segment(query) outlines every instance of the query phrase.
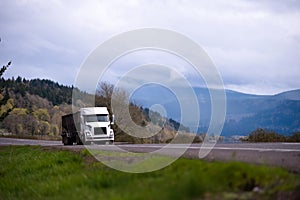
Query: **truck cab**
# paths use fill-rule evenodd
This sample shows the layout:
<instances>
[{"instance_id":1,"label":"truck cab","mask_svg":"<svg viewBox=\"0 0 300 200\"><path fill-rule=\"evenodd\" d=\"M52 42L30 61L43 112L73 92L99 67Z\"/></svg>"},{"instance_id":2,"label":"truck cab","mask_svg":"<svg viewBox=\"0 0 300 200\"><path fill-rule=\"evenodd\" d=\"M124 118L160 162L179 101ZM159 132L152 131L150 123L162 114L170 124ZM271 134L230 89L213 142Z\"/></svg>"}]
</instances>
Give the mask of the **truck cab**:
<instances>
[{"instance_id":1,"label":"truck cab","mask_svg":"<svg viewBox=\"0 0 300 200\"><path fill-rule=\"evenodd\" d=\"M78 112L68 115L62 116L62 141L64 145L71 145L75 142L78 144L105 143L114 143L114 132L111 126L114 122L114 117L110 115L106 107L89 107L87 108L81 108Z\"/></svg>"},{"instance_id":2,"label":"truck cab","mask_svg":"<svg viewBox=\"0 0 300 200\"><path fill-rule=\"evenodd\" d=\"M90 108L81 108L80 113L81 111L81 127L80 138L83 143L87 144L91 142L99 143L103 142L107 142L107 141L111 143L114 141L114 132L111 126L113 123L113 119L111 123L110 118L110 116L107 108L105 107L92 107Z\"/></svg>"}]
</instances>

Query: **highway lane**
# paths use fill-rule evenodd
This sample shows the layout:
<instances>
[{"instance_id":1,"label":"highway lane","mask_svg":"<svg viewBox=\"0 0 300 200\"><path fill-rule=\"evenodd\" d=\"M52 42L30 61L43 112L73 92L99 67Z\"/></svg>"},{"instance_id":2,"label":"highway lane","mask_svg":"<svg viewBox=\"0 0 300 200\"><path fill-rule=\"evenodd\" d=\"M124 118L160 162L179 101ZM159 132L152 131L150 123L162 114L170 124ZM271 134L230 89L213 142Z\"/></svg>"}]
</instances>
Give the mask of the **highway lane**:
<instances>
[{"instance_id":1,"label":"highway lane","mask_svg":"<svg viewBox=\"0 0 300 200\"><path fill-rule=\"evenodd\" d=\"M217 160L220 161L231 161L233 160L246 162L250 163L261 164L284 167L291 171L300 173L300 143L232 143L228 144L218 143L214 147L210 153L203 159L213 161ZM0 138L0 146L7 145L34 145L49 146L66 149L83 149L85 146L72 145L74 146L63 146L61 141L32 140L26 139ZM133 152L152 152L162 148L166 144L118 144L117 146L122 149ZM192 144L184 154L183 157L198 159L198 155L201 144ZM180 150L185 147L180 144L169 145L167 154L171 156L175 154L175 152ZM92 148L106 150L112 150L112 145L92 145Z\"/></svg>"},{"instance_id":2,"label":"highway lane","mask_svg":"<svg viewBox=\"0 0 300 200\"><path fill-rule=\"evenodd\" d=\"M249 163L264 165L283 167L293 172L300 173L300 143L230 143L226 144L218 143L214 147L210 152L204 159L211 161L241 161ZM119 147L130 151L137 152L145 152L154 151L158 149L162 148L163 145L151 144L147 144L143 145L123 145ZM201 144L192 144L184 154L183 157L192 158L198 159L198 156ZM173 152L183 147L180 144L171 146L168 152L168 155L172 155Z\"/></svg>"}]
</instances>

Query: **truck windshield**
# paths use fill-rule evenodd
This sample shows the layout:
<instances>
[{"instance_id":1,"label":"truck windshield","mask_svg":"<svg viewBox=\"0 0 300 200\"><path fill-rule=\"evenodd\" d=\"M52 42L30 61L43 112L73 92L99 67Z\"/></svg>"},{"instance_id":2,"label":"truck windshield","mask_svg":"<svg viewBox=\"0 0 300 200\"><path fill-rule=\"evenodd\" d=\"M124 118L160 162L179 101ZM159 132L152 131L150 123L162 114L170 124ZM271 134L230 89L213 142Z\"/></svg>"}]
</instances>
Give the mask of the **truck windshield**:
<instances>
[{"instance_id":1,"label":"truck windshield","mask_svg":"<svg viewBox=\"0 0 300 200\"><path fill-rule=\"evenodd\" d=\"M109 120L109 119L108 115L87 115L85 116L86 122L108 122Z\"/></svg>"}]
</instances>

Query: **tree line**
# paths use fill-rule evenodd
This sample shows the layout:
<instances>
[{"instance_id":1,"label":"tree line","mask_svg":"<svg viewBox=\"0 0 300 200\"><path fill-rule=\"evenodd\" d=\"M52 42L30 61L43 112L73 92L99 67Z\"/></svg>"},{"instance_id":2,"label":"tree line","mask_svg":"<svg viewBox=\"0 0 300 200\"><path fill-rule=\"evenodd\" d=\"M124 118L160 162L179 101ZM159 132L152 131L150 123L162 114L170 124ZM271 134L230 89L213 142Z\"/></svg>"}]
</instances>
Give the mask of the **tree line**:
<instances>
[{"instance_id":1,"label":"tree line","mask_svg":"<svg viewBox=\"0 0 300 200\"><path fill-rule=\"evenodd\" d=\"M241 139L241 141L246 142L286 142L300 142L300 132L295 132L288 136L287 136L280 134L277 133L273 131L261 128L258 128L250 133L247 137Z\"/></svg>"},{"instance_id":2,"label":"tree line","mask_svg":"<svg viewBox=\"0 0 300 200\"><path fill-rule=\"evenodd\" d=\"M51 80L40 79L36 79L28 80L19 76L15 79L13 76L11 79L7 79L1 78L0 81L0 88L4 89L5 94L8 95L9 91L7 90L12 90L15 94L19 94L24 97L27 93L31 94L32 95L37 95L48 100L54 105L59 105L64 103L69 104L73 103L72 102L72 96L73 86L68 86L60 85L59 83L51 81Z\"/></svg>"}]
</instances>

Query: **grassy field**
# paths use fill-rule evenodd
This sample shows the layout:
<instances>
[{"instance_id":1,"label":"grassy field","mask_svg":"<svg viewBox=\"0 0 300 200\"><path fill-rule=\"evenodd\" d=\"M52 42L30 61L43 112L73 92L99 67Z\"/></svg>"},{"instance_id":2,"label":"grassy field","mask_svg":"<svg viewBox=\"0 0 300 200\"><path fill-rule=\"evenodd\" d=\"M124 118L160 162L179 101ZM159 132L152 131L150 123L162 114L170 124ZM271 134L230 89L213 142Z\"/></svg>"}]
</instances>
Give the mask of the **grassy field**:
<instances>
[{"instance_id":1,"label":"grassy field","mask_svg":"<svg viewBox=\"0 0 300 200\"><path fill-rule=\"evenodd\" d=\"M51 150L40 147L18 146L8 146L6 147L0 146L0 199L268 199L280 197L288 199L296 198L296 188L299 183L299 175L289 173L283 169L252 165L236 162L223 163L219 162L207 162L198 160L180 159L175 162L171 165L161 170L149 173L139 174L132 174L120 172L107 167L99 162L94 161L86 151L75 152L60 150Z\"/></svg>"}]
</instances>

